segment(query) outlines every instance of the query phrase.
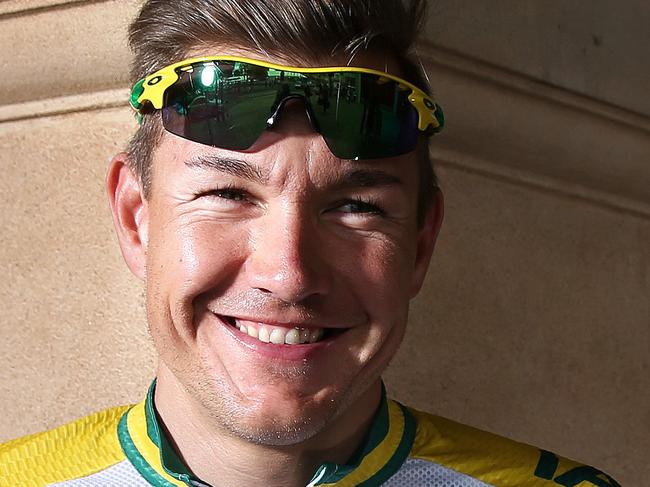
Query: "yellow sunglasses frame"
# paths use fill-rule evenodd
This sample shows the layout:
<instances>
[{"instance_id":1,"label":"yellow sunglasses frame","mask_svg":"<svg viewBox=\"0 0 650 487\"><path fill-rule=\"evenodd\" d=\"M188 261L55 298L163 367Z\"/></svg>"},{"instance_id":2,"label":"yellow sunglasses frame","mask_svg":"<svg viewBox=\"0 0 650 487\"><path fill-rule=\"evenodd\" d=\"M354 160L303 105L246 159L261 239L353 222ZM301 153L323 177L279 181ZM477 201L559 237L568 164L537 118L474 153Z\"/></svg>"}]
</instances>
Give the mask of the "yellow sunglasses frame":
<instances>
[{"instance_id":1,"label":"yellow sunglasses frame","mask_svg":"<svg viewBox=\"0 0 650 487\"><path fill-rule=\"evenodd\" d=\"M338 72L361 73L376 75L383 79L397 82L401 88L411 90L408 99L417 111L419 116L418 129L424 131L431 126L434 132L441 130L444 122L441 107L429 96L423 91L414 85L403 79L384 72L367 68L355 67L325 67L311 68L286 66L249 58L233 56L205 56L187 59L167 66L147 76L135 84L132 91L131 106L137 113L142 114L145 106L148 102L155 109L163 109L164 92L175 83L179 77L177 70L196 64L216 61L241 62L272 69L302 73L327 73ZM141 93L137 94L135 90L142 88Z\"/></svg>"}]
</instances>

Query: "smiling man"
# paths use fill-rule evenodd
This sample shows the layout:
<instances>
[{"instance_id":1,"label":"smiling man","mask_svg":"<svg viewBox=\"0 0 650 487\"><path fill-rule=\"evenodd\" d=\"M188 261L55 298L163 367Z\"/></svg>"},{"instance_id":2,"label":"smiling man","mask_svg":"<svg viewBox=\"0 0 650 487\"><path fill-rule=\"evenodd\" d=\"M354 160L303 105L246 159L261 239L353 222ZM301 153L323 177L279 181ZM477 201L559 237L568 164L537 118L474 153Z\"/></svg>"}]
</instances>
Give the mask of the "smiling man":
<instances>
[{"instance_id":1,"label":"smiling man","mask_svg":"<svg viewBox=\"0 0 650 487\"><path fill-rule=\"evenodd\" d=\"M145 283L148 325L159 356L157 376L143 402L132 407L111 409L46 433L13 441L0 448L0 485L131 486L380 486L616 486L616 481L597 470L518 443L410 409L387 398L380 377L400 345L406 327L409 303L421 288L442 219L442 201L428 155L428 137L442 128L443 116L409 50L424 14L421 1L247 0L149 0L129 31L134 54L132 106L142 124L126 152L113 157L106 182L120 248L129 269Z\"/></svg>"}]
</instances>

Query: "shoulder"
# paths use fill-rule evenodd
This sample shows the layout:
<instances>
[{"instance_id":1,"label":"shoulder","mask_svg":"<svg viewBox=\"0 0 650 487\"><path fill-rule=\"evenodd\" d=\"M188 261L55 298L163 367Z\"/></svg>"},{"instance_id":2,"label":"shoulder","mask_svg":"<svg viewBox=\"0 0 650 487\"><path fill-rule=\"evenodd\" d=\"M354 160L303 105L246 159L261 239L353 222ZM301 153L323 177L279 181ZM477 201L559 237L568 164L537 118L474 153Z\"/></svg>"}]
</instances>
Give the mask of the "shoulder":
<instances>
[{"instance_id":1,"label":"shoulder","mask_svg":"<svg viewBox=\"0 0 650 487\"><path fill-rule=\"evenodd\" d=\"M579 487L621 487L618 483L608 475L595 468L566 459L549 452L453 421L441 417L410 409L417 422L417 432L410 457L414 466L420 462L420 466L434 466L445 469L494 487L549 487L554 486Z\"/></svg>"},{"instance_id":2,"label":"shoulder","mask_svg":"<svg viewBox=\"0 0 650 487\"><path fill-rule=\"evenodd\" d=\"M125 457L121 449L117 434L117 426L122 415L129 409L128 405L109 409L90 415L52 430L19 438L0 445L0 487L15 485L43 486L93 474L121 462Z\"/></svg>"}]
</instances>

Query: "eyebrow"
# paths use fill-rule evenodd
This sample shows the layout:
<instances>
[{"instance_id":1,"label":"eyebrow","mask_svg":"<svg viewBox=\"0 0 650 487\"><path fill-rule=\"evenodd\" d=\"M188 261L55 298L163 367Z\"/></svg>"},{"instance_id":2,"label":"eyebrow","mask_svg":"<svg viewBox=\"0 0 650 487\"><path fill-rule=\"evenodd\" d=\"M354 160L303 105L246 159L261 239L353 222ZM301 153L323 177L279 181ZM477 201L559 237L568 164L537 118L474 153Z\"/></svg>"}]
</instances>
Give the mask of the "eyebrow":
<instances>
[{"instance_id":1,"label":"eyebrow","mask_svg":"<svg viewBox=\"0 0 650 487\"><path fill-rule=\"evenodd\" d=\"M267 183L270 175L264 173L259 166L240 159L212 154L201 154L187 160L185 164L189 167L194 167L206 169L210 169L229 174L236 177L240 177L256 183ZM378 169L361 169L348 170L333 178L331 185L336 189L344 189L354 187L402 186L404 182L398 177Z\"/></svg>"},{"instance_id":2,"label":"eyebrow","mask_svg":"<svg viewBox=\"0 0 650 487\"><path fill-rule=\"evenodd\" d=\"M214 154L200 154L184 162L189 167L193 167L205 169L210 169L225 173L259 183L263 183L269 180L268 175L263 173L259 167L246 161L236 158L219 156Z\"/></svg>"}]
</instances>

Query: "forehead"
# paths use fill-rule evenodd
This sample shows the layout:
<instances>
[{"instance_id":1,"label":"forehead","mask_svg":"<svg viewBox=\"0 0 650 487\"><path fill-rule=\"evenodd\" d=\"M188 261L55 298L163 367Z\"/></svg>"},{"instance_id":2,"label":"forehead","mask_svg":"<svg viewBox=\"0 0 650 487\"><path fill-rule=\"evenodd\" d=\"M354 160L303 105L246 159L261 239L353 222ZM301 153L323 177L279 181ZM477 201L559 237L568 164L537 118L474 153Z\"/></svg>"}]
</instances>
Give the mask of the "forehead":
<instances>
[{"instance_id":1,"label":"forehead","mask_svg":"<svg viewBox=\"0 0 650 487\"><path fill-rule=\"evenodd\" d=\"M306 131L302 132L270 135L264 133L257 149L245 152L230 151L196 143L165 133L156 152L154 167L154 176L157 172L160 177L153 179L174 179L182 172L191 179L209 178L214 175L233 177L267 185L293 187L341 185L343 180L348 187L399 187L410 190L417 184L417 168L415 153L384 159L354 160L339 159L330 152L319 133Z\"/></svg>"}]
</instances>

